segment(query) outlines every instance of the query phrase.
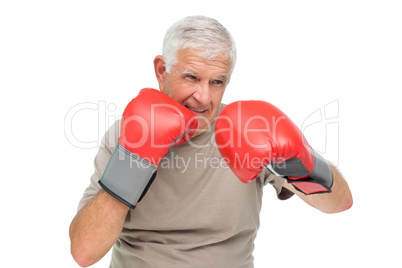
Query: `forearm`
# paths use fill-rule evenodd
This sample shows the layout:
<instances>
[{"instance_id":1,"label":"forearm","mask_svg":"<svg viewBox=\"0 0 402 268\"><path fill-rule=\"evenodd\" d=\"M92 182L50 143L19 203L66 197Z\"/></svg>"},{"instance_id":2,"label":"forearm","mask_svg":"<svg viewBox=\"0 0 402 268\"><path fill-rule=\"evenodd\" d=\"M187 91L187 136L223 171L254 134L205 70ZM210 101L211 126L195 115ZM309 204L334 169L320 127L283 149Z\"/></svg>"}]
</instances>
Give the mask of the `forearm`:
<instances>
[{"instance_id":1,"label":"forearm","mask_svg":"<svg viewBox=\"0 0 402 268\"><path fill-rule=\"evenodd\" d=\"M289 183L285 179L283 186L293 192L303 200L310 205L319 210L326 213L334 213L341 212L348 209L352 206L353 202L352 194L346 181L340 173L335 167L331 165L331 169L333 174L334 181L331 189L331 193L324 193L318 194L306 195L297 190Z\"/></svg>"},{"instance_id":2,"label":"forearm","mask_svg":"<svg viewBox=\"0 0 402 268\"><path fill-rule=\"evenodd\" d=\"M80 265L84 267L94 264L98 261L107 253L117 240L122 230L129 208L103 190L101 190L99 194L77 213L70 226L71 253L76 262Z\"/></svg>"}]
</instances>

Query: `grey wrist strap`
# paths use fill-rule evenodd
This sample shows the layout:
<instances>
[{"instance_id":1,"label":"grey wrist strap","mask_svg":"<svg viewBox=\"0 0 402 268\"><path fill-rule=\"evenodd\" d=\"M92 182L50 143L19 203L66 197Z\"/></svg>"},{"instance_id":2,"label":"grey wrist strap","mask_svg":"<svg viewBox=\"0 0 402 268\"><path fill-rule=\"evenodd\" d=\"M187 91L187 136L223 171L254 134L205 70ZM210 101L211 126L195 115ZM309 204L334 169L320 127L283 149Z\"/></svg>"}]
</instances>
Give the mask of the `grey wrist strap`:
<instances>
[{"instance_id":1,"label":"grey wrist strap","mask_svg":"<svg viewBox=\"0 0 402 268\"><path fill-rule=\"evenodd\" d=\"M313 150L314 157L315 163L314 168L310 176L314 181L315 182L325 187L330 193L333 183L333 176L332 171L329 164L328 163L319 153Z\"/></svg>"},{"instance_id":2,"label":"grey wrist strap","mask_svg":"<svg viewBox=\"0 0 402 268\"><path fill-rule=\"evenodd\" d=\"M324 158L317 152L312 149L313 154L314 158L314 170L310 173L299 159L295 157L275 164L270 163L270 164L266 166L274 175L279 176L285 177L288 181L294 185L296 189L304 193L310 188L312 183L322 186L322 189L314 193L318 193L331 192L331 188L333 184L333 175L330 166ZM298 179L291 179L292 177L294 178L303 177ZM316 186L314 192L317 188Z\"/></svg>"},{"instance_id":3,"label":"grey wrist strap","mask_svg":"<svg viewBox=\"0 0 402 268\"><path fill-rule=\"evenodd\" d=\"M156 170L157 166L128 151L118 143L111 157L99 182L102 188L110 194L129 207L134 208L144 192L149 186L148 184L150 180L154 178L153 176Z\"/></svg>"}]
</instances>

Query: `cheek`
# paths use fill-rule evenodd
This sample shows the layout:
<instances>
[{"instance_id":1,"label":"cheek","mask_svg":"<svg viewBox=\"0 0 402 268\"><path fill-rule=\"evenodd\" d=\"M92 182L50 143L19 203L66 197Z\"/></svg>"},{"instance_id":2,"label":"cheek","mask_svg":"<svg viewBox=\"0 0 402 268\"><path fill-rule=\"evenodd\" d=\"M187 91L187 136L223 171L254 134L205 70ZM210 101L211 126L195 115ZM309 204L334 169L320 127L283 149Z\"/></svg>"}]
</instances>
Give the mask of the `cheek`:
<instances>
[{"instance_id":1,"label":"cheek","mask_svg":"<svg viewBox=\"0 0 402 268\"><path fill-rule=\"evenodd\" d=\"M191 92L191 88L182 83L173 83L171 87L169 88L168 92L169 92L168 96L180 103L182 103L192 94Z\"/></svg>"},{"instance_id":2,"label":"cheek","mask_svg":"<svg viewBox=\"0 0 402 268\"><path fill-rule=\"evenodd\" d=\"M218 109L223 97L224 91L224 90L220 91L213 92L215 93L213 94L212 95L212 101L215 107L214 108L214 109Z\"/></svg>"},{"instance_id":3,"label":"cheek","mask_svg":"<svg viewBox=\"0 0 402 268\"><path fill-rule=\"evenodd\" d=\"M170 76L166 76L163 81L162 87L160 88L162 92L168 96L170 96L171 92L172 85Z\"/></svg>"},{"instance_id":4,"label":"cheek","mask_svg":"<svg viewBox=\"0 0 402 268\"><path fill-rule=\"evenodd\" d=\"M177 83L175 78L170 76L167 76L164 82L164 86L162 92L168 96L172 98L174 98L174 95L179 91L175 88L177 88Z\"/></svg>"}]
</instances>

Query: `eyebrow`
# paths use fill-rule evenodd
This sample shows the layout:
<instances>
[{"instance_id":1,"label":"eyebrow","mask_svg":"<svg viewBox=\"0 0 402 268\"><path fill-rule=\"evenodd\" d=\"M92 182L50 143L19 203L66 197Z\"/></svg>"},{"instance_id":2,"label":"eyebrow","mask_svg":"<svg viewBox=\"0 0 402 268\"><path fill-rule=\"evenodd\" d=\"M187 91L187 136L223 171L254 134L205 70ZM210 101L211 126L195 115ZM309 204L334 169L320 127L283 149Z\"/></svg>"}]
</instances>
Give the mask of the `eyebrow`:
<instances>
[{"instance_id":1,"label":"eyebrow","mask_svg":"<svg viewBox=\"0 0 402 268\"><path fill-rule=\"evenodd\" d=\"M179 75L183 76L190 75L195 76L199 76L199 74L193 71L189 70L186 70L180 73L182 74ZM223 75L224 76L213 77L213 80L218 80L227 81L229 80L228 77Z\"/></svg>"},{"instance_id":2,"label":"eyebrow","mask_svg":"<svg viewBox=\"0 0 402 268\"><path fill-rule=\"evenodd\" d=\"M189 70L187 70L183 71L180 75L182 76L189 75L198 76L198 74L194 72Z\"/></svg>"}]
</instances>

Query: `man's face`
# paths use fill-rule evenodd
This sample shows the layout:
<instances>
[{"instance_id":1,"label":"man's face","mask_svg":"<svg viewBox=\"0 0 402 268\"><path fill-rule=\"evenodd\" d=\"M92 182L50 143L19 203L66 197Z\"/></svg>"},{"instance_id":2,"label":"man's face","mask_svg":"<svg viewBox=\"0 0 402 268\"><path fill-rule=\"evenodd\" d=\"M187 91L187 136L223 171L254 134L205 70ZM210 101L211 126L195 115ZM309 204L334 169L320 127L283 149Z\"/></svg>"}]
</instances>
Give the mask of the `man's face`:
<instances>
[{"instance_id":1,"label":"man's face","mask_svg":"<svg viewBox=\"0 0 402 268\"><path fill-rule=\"evenodd\" d=\"M218 57L212 60L207 60L198 55L194 50L187 48L179 51L177 57L178 63L172 67L170 73L164 72L164 65L163 60L159 57L159 64L163 66L158 70L157 63L159 55L154 61L156 74L159 82L159 86L161 91L176 101L188 108L196 114L198 121L198 128L193 137L199 135L209 128L217 115L220 104L226 87L229 82L230 74L230 61L225 57Z\"/></svg>"}]
</instances>

